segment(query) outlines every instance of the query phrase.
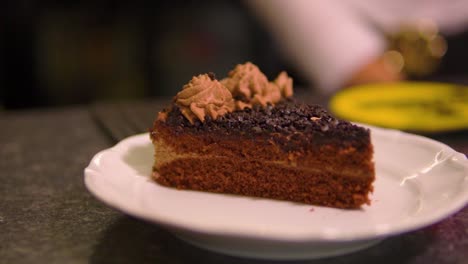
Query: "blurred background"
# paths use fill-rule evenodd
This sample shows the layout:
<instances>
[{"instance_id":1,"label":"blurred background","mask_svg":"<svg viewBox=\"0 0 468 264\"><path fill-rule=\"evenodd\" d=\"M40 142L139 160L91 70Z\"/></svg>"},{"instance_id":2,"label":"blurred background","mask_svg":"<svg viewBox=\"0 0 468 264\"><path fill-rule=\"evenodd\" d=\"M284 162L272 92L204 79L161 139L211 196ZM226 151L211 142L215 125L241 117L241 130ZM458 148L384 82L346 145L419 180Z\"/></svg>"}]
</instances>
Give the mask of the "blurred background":
<instances>
[{"instance_id":1,"label":"blurred background","mask_svg":"<svg viewBox=\"0 0 468 264\"><path fill-rule=\"evenodd\" d=\"M0 66L1 103L6 109L88 103L97 100L129 99L174 94L196 74L212 71L220 77L224 76L237 64L250 60L256 62L269 77L273 77L284 67L279 56L275 54L274 42L260 28L241 1L148 1L144 0L130 1L33 1L21 0L7 2L6 7L1 9Z\"/></svg>"},{"instance_id":2,"label":"blurred background","mask_svg":"<svg viewBox=\"0 0 468 264\"><path fill-rule=\"evenodd\" d=\"M87 103L104 100L124 100L162 96L171 96L196 74L212 71L221 78L238 63L253 61L271 79L282 70L287 70L293 78L297 87L311 87L282 56L276 43L242 1L221 0L217 1L152 1L146 0L88 1L35 1L22 0L3 3L0 13L0 80L1 96L0 107L7 109L56 106ZM462 34L449 41L450 48L439 70L429 78L441 79L466 73L468 57L467 46L467 34Z\"/></svg>"}]
</instances>

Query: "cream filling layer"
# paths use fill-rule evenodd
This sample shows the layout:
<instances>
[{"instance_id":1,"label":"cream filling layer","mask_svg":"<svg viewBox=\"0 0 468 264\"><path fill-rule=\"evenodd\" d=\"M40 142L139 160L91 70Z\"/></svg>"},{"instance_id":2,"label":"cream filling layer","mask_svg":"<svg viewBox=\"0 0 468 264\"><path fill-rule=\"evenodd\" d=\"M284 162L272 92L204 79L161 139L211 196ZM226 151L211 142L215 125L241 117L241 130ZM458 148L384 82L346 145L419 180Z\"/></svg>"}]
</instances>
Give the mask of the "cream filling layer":
<instances>
[{"instance_id":1,"label":"cream filling layer","mask_svg":"<svg viewBox=\"0 0 468 264\"><path fill-rule=\"evenodd\" d=\"M288 161L280 160L264 160L260 161L266 165L264 166L273 165L280 166L286 168L291 168L303 170L312 174L322 172L326 172L334 174L338 174L344 177L357 178L365 178L372 177L372 174L364 168L352 167L350 166L342 168L338 171L333 166L321 164L317 164L317 166L299 166L296 164ZM164 140L157 140L153 142L155 150L155 158L154 169L157 171L163 166L177 160L184 159L200 159L200 160L208 158L219 159L226 158L226 156L216 155L204 155L189 153L180 154L173 151L172 147L162 141ZM251 161L253 159L247 159L239 157L240 161L243 162Z\"/></svg>"}]
</instances>

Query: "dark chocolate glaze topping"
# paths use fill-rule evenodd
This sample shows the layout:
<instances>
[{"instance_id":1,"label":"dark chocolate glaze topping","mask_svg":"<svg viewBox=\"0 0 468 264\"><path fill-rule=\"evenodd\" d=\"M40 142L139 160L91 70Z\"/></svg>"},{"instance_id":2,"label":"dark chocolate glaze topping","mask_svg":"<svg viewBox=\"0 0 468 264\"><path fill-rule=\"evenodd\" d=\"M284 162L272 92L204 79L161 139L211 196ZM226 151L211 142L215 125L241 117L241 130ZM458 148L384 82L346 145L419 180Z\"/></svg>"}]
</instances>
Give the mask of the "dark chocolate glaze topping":
<instances>
[{"instance_id":1,"label":"dark chocolate glaze topping","mask_svg":"<svg viewBox=\"0 0 468 264\"><path fill-rule=\"evenodd\" d=\"M322 107L318 105L309 105L297 102L292 99L287 99L282 101L275 105L269 105L265 107L255 106L251 109L247 108L241 111L234 111L221 116L214 120L207 116L205 118L205 122L195 121L193 125L183 116L177 106L173 105L168 113L166 124L174 128L176 133L198 133L215 132L226 135L240 135L254 137L262 135L269 136L276 141L286 140L291 143L297 137L307 138L316 143L337 143L342 144L347 142L356 147L365 147L369 142L370 134L369 130L350 123L350 122L337 119L331 115Z\"/></svg>"}]
</instances>

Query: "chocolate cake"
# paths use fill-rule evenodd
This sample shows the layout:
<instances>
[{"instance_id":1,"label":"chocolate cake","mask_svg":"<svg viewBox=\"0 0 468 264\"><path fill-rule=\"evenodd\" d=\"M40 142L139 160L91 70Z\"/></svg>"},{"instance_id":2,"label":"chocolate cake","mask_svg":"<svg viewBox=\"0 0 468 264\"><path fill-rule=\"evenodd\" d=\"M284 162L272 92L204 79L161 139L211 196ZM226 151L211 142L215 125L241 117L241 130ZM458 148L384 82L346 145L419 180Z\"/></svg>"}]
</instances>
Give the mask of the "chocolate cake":
<instances>
[{"instance_id":1,"label":"chocolate cake","mask_svg":"<svg viewBox=\"0 0 468 264\"><path fill-rule=\"evenodd\" d=\"M358 208L365 204L371 204L368 196L374 180L373 147L371 143L369 130L335 118L320 106L303 104L292 99L292 81L283 71L274 82L269 82L256 66L250 63L237 66L230 74L228 78L218 81L211 75L206 74L195 77L176 96L170 106L159 114L153 125L150 136L155 148L155 162L153 168L153 177L159 184L175 188L258 197L341 208Z\"/></svg>"}]
</instances>

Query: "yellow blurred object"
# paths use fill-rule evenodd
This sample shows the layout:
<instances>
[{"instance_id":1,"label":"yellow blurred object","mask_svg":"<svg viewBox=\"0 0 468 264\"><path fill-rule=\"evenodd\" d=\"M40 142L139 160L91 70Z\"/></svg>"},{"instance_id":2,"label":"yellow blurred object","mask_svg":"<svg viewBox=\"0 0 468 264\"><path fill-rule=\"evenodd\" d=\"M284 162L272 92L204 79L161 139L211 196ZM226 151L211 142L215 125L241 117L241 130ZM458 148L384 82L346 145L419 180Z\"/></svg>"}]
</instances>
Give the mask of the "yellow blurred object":
<instances>
[{"instance_id":1,"label":"yellow blurred object","mask_svg":"<svg viewBox=\"0 0 468 264\"><path fill-rule=\"evenodd\" d=\"M341 91L334 95L330 102L330 108L338 117L352 121L385 127L410 131L431 132L438 132L468 129L468 86L463 86L452 84L424 82L396 82L392 83L386 83L359 85Z\"/></svg>"}]
</instances>

